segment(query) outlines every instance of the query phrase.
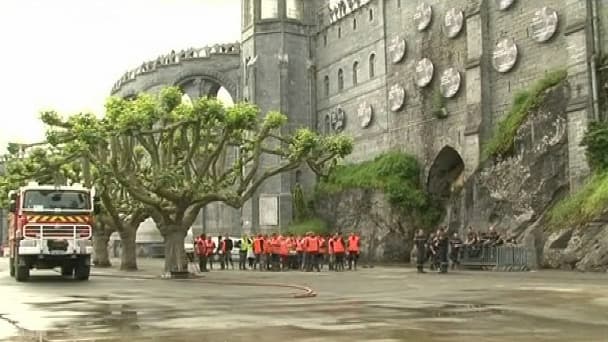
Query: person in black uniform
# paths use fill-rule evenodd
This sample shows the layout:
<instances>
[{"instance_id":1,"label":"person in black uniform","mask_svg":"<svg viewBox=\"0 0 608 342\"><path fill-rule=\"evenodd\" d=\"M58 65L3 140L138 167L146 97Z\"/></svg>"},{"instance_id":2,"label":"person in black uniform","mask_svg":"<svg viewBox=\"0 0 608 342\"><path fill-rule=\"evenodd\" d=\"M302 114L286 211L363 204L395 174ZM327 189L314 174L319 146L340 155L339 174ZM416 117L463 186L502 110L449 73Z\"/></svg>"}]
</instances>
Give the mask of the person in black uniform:
<instances>
[{"instance_id":1,"label":"person in black uniform","mask_svg":"<svg viewBox=\"0 0 608 342\"><path fill-rule=\"evenodd\" d=\"M423 267L426 257L426 251L427 239L423 230L419 229L416 234L414 240L414 245L416 246L417 252L416 256L417 268L418 273L425 273Z\"/></svg>"},{"instance_id":2,"label":"person in black uniform","mask_svg":"<svg viewBox=\"0 0 608 342\"><path fill-rule=\"evenodd\" d=\"M463 244L463 241L459 238L458 233L455 232L452 237L450 241L450 254L451 268L454 269L460 263L459 258L460 260L460 251Z\"/></svg>"},{"instance_id":3,"label":"person in black uniform","mask_svg":"<svg viewBox=\"0 0 608 342\"><path fill-rule=\"evenodd\" d=\"M438 263L439 261L439 273L447 273L448 269L448 256L449 242L449 238L445 230L443 227L437 237L437 250L436 248Z\"/></svg>"}]
</instances>

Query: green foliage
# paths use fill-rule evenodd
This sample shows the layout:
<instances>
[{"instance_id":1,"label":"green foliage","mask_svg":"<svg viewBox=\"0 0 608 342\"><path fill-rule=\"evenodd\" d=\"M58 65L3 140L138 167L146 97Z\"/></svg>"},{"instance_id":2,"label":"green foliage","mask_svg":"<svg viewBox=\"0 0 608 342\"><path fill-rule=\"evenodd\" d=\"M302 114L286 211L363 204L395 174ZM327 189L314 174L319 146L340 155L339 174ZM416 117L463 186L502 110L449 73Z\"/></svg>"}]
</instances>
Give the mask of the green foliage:
<instances>
[{"instance_id":1,"label":"green foliage","mask_svg":"<svg viewBox=\"0 0 608 342\"><path fill-rule=\"evenodd\" d=\"M299 235L303 235L308 232L312 232L318 234L327 234L329 231L327 223L320 219L316 218L309 219L293 222L285 229L285 233L290 234Z\"/></svg>"},{"instance_id":2,"label":"green foliage","mask_svg":"<svg viewBox=\"0 0 608 342\"><path fill-rule=\"evenodd\" d=\"M608 206L608 171L601 172L591 176L580 190L568 196L551 208L548 214L548 226L552 229L573 228L581 225L593 219L602 213Z\"/></svg>"},{"instance_id":3,"label":"green foliage","mask_svg":"<svg viewBox=\"0 0 608 342\"><path fill-rule=\"evenodd\" d=\"M545 91L566 79L567 73L564 69L547 73L547 74L528 89L517 92L514 98L511 109L504 119L499 123L492 137L484 148L483 153L483 160L492 157L503 157L511 154L513 150L514 140L517 131L527 118L530 112L537 108L541 102Z\"/></svg>"},{"instance_id":4,"label":"green foliage","mask_svg":"<svg viewBox=\"0 0 608 342\"><path fill-rule=\"evenodd\" d=\"M436 117L441 119L447 117L446 112L445 105L445 101L439 89L436 89L432 94L431 102L432 106L432 111L433 113Z\"/></svg>"},{"instance_id":5,"label":"green foliage","mask_svg":"<svg viewBox=\"0 0 608 342\"><path fill-rule=\"evenodd\" d=\"M435 225L440 218L440 211L432 204L428 195L422 188L420 181L420 165L414 157L397 151L392 151L381 155L372 160L357 164L337 166L330 175L317 184L317 194L330 194L340 192L349 189L370 189L383 191L391 204L415 221L414 223L423 227Z\"/></svg>"},{"instance_id":6,"label":"green foliage","mask_svg":"<svg viewBox=\"0 0 608 342\"><path fill-rule=\"evenodd\" d=\"M296 184L292 192L293 204L295 212L295 221L301 221L307 219L309 215L307 204L305 200L304 195L302 188L300 184Z\"/></svg>"},{"instance_id":7,"label":"green foliage","mask_svg":"<svg viewBox=\"0 0 608 342\"><path fill-rule=\"evenodd\" d=\"M585 135L581 142L581 146L585 146L587 159L590 166L594 171L599 171L608 169L608 122L591 122Z\"/></svg>"}]
</instances>

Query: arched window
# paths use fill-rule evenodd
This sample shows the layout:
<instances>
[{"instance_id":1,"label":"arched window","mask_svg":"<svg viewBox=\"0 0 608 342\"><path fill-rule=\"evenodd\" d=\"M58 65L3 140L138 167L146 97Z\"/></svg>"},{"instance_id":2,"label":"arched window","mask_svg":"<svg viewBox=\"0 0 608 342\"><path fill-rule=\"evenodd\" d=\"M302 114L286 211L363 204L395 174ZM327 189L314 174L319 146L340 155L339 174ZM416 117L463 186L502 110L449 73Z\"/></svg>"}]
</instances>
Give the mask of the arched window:
<instances>
[{"instance_id":1,"label":"arched window","mask_svg":"<svg viewBox=\"0 0 608 342\"><path fill-rule=\"evenodd\" d=\"M325 97L328 97L329 95L330 85L329 76L326 75L324 78L324 93Z\"/></svg>"},{"instance_id":2,"label":"arched window","mask_svg":"<svg viewBox=\"0 0 608 342\"><path fill-rule=\"evenodd\" d=\"M299 20L303 20L303 0L286 0L286 10L287 18Z\"/></svg>"},{"instance_id":3,"label":"arched window","mask_svg":"<svg viewBox=\"0 0 608 342\"><path fill-rule=\"evenodd\" d=\"M374 15L373 8L370 8L369 11L369 21L373 21L374 19Z\"/></svg>"},{"instance_id":4,"label":"arched window","mask_svg":"<svg viewBox=\"0 0 608 342\"><path fill-rule=\"evenodd\" d=\"M344 74L342 69L339 69L338 74L338 91L342 91L344 87Z\"/></svg>"},{"instance_id":5,"label":"arched window","mask_svg":"<svg viewBox=\"0 0 608 342\"><path fill-rule=\"evenodd\" d=\"M353 65L352 75L353 81L353 85L357 85L358 83L358 73L359 65L358 61L355 61Z\"/></svg>"},{"instance_id":6,"label":"arched window","mask_svg":"<svg viewBox=\"0 0 608 342\"><path fill-rule=\"evenodd\" d=\"M374 53L372 53L369 58L369 78L371 78L375 77L375 57L376 57Z\"/></svg>"},{"instance_id":7,"label":"arched window","mask_svg":"<svg viewBox=\"0 0 608 342\"><path fill-rule=\"evenodd\" d=\"M261 19L265 19L278 18L278 0L261 0Z\"/></svg>"},{"instance_id":8,"label":"arched window","mask_svg":"<svg viewBox=\"0 0 608 342\"><path fill-rule=\"evenodd\" d=\"M338 32L337 30L338 34L338 38L341 38L341 34L342 30L341 32L341 27L338 27Z\"/></svg>"},{"instance_id":9,"label":"arched window","mask_svg":"<svg viewBox=\"0 0 608 342\"><path fill-rule=\"evenodd\" d=\"M355 18L353 18L353 30L356 30L357 28L357 19Z\"/></svg>"},{"instance_id":10,"label":"arched window","mask_svg":"<svg viewBox=\"0 0 608 342\"><path fill-rule=\"evenodd\" d=\"M401 0L397 0L397 7L400 8L401 8Z\"/></svg>"},{"instance_id":11,"label":"arched window","mask_svg":"<svg viewBox=\"0 0 608 342\"><path fill-rule=\"evenodd\" d=\"M324 127L324 131L326 134L330 134L331 132L331 119L329 114L326 114L325 117Z\"/></svg>"},{"instance_id":12,"label":"arched window","mask_svg":"<svg viewBox=\"0 0 608 342\"><path fill-rule=\"evenodd\" d=\"M297 170L295 173L295 181L297 184L301 183L302 173L302 171L301 170Z\"/></svg>"},{"instance_id":13,"label":"arched window","mask_svg":"<svg viewBox=\"0 0 608 342\"><path fill-rule=\"evenodd\" d=\"M327 33L324 33L323 36L323 45L326 46L327 46L328 40Z\"/></svg>"}]
</instances>

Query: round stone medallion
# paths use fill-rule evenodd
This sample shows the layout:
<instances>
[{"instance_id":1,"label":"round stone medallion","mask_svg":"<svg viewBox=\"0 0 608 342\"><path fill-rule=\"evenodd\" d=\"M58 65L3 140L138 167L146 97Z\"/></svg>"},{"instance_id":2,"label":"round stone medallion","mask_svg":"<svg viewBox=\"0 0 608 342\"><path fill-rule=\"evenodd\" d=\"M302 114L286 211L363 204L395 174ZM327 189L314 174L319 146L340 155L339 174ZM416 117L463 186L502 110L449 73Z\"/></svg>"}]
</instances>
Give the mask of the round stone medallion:
<instances>
[{"instance_id":1,"label":"round stone medallion","mask_svg":"<svg viewBox=\"0 0 608 342\"><path fill-rule=\"evenodd\" d=\"M464 19L464 15L462 11L455 8L451 8L446 14L444 18L444 26L445 32L448 38L455 38L461 31L463 27Z\"/></svg>"},{"instance_id":2,"label":"round stone medallion","mask_svg":"<svg viewBox=\"0 0 608 342\"><path fill-rule=\"evenodd\" d=\"M432 20L432 7L426 3L420 3L417 7L414 16L414 20L416 27L419 31L424 31L430 24Z\"/></svg>"},{"instance_id":3,"label":"round stone medallion","mask_svg":"<svg viewBox=\"0 0 608 342\"><path fill-rule=\"evenodd\" d=\"M367 128L370 124L372 120L373 114L373 109L371 105L366 102L362 102L359 106L358 111L358 116L360 120L361 129L362 128Z\"/></svg>"},{"instance_id":4,"label":"round stone medallion","mask_svg":"<svg viewBox=\"0 0 608 342\"><path fill-rule=\"evenodd\" d=\"M430 59L424 58L417 63L415 73L416 81L416 85L421 88L426 87L432 80L434 72L434 66Z\"/></svg>"},{"instance_id":5,"label":"round stone medallion","mask_svg":"<svg viewBox=\"0 0 608 342\"><path fill-rule=\"evenodd\" d=\"M331 128L336 132L340 132L344 129L345 125L345 112L341 107L337 107L332 110L330 114L330 118Z\"/></svg>"},{"instance_id":6,"label":"round stone medallion","mask_svg":"<svg viewBox=\"0 0 608 342\"><path fill-rule=\"evenodd\" d=\"M513 5L513 4L515 0L495 0L495 3L499 10L502 11L506 10Z\"/></svg>"},{"instance_id":7,"label":"round stone medallion","mask_svg":"<svg viewBox=\"0 0 608 342\"><path fill-rule=\"evenodd\" d=\"M516 44L513 39L508 38L504 38L499 40L495 47L492 58L492 63L495 70L501 73L509 72L514 66L517 60L518 54L518 49Z\"/></svg>"},{"instance_id":8,"label":"round stone medallion","mask_svg":"<svg viewBox=\"0 0 608 342\"><path fill-rule=\"evenodd\" d=\"M450 98L454 97L457 93L460 87L461 81L461 77L459 72L454 68L449 68L442 73L440 84L440 90L442 95L446 98Z\"/></svg>"},{"instance_id":9,"label":"round stone medallion","mask_svg":"<svg viewBox=\"0 0 608 342\"><path fill-rule=\"evenodd\" d=\"M405 101L405 90L400 84L396 84L392 86L391 87L389 91L389 101L390 107L392 111L396 112L402 109L404 105Z\"/></svg>"},{"instance_id":10,"label":"round stone medallion","mask_svg":"<svg viewBox=\"0 0 608 342\"><path fill-rule=\"evenodd\" d=\"M543 7L535 12L530 28L532 33L533 38L538 42L545 42L552 38L555 33L556 33L559 19L556 11L552 9L547 7Z\"/></svg>"},{"instance_id":11,"label":"round stone medallion","mask_svg":"<svg viewBox=\"0 0 608 342\"><path fill-rule=\"evenodd\" d=\"M397 36L392 39L390 44L389 46L389 50L393 64L396 64L400 62L404 57L406 53L406 43L404 39L400 37Z\"/></svg>"}]
</instances>

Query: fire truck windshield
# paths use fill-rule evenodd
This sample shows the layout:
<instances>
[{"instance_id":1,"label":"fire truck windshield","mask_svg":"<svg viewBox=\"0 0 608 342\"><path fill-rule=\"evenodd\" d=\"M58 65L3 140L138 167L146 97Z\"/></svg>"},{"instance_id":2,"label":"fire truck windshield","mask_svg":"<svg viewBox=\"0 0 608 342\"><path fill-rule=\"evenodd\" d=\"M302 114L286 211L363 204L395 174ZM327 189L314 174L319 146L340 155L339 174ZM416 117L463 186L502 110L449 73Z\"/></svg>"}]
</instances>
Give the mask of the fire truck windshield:
<instances>
[{"instance_id":1,"label":"fire truck windshield","mask_svg":"<svg viewBox=\"0 0 608 342\"><path fill-rule=\"evenodd\" d=\"M77 210L75 211L91 210L91 202L89 194L83 191L65 190L26 190L24 193L23 206L23 210L41 211L48 210L54 210L58 209L63 210Z\"/></svg>"}]
</instances>

